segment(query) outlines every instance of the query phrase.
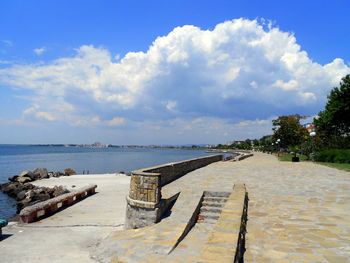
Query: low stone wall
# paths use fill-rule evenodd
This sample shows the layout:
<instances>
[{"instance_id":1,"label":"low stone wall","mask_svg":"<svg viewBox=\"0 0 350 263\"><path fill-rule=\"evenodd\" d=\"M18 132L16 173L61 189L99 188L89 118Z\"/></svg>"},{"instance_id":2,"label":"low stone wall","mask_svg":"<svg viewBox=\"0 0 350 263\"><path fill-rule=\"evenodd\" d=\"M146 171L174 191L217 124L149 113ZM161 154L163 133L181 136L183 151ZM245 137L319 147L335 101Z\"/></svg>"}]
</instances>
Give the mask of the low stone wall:
<instances>
[{"instance_id":1,"label":"low stone wall","mask_svg":"<svg viewBox=\"0 0 350 263\"><path fill-rule=\"evenodd\" d=\"M54 213L58 210L64 207L67 207L71 205L75 202L95 193L95 188L96 190L97 185L91 185L84 187L66 194L64 194L46 201L40 202L31 206L25 207L27 208L22 209L19 215L21 223L30 223L40 218L41 217L49 215Z\"/></svg>"},{"instance_id":2,"label":"low stone wall","mask_svg":"<svg viewBox=\"0 0 350 263\"><path fill-rule=\"evenodd\" d=\"M203 167L211 163L223 160L223 155L213 155L204 157L187 160L179 162L165 164L159 166L151 167L140 170L133 171L131 175L130 189L127 201L126 222L125 227L126 229L143 227L158 222L166 209L164 208L169 203L162 199L161 192L161 187L179 178L187 173L199 168Z\"/></svg>"},{"instance_id":3,"label":"low stone wall","mask_svg":"<svg viewBox=\"0 0 350 263\"><path fill-rule=\"evenodd\" d=\"M235 161L240 161L252 156L253 156L253 153L240 153L239 155L233 158Z\"/></svg>"}]
</instances>

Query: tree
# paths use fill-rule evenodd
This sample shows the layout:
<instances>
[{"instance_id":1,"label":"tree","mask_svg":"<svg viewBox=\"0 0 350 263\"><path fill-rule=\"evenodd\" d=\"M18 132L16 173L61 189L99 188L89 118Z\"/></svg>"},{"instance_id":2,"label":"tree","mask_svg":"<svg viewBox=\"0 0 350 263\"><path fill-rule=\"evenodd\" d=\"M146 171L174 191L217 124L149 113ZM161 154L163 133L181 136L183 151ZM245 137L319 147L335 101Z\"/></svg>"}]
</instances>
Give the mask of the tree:
<instances>
[{"instance_id":1,"label":"tree","mask_svg":"<svg viewBox=\"0 0 350 263\"><path fill-rule=\"evenodd\" d=\"M274 127L273 128L274 132L273 137L273 141L280 139L279 144L280 147L286 148L290 146L295 146L301 144L305 139L308 135L308 130L300 124L300 120L304 118L304 117L298 114L293 114L295 115L280 116L276 119L272 121Z\"/></svg>"},{"instance_id":2,"label":"tree","mask_svg":"<svg viewBox=\"0 0 350 263\"><path fill-rule=\"evenodd\" d=\"M350 75L347 75L341 80L339 89L338 87L333 88L328 96L328 101L323 111L319 112L319 117L314 119L315 128L317 133L329 147L349 147L350 123Z\"/></svg>"}]
</instances>

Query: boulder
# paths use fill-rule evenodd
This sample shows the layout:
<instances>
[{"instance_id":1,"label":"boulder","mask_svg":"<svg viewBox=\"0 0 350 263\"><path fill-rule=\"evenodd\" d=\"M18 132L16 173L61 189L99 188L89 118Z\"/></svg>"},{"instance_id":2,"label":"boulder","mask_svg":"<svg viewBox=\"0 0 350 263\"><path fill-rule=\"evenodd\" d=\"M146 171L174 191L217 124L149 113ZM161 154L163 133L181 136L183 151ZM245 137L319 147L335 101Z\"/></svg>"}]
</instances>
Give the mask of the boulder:
<instances>
[{"instance_id":1,"label":"boulder","mask_svg":"<svg viewBox=\"0 0 350 263\"><path fill-rule=\"evenodd\" d=\"M31 205L31 201L33 200L29 199L26 198L22 200L17 202L17 208L16 206L17 210L17 214L19 214L22 209L27 206Z\"/></svg>"},{"instance_id":2,"label":"boulder","mask_svg":"<svg viewBox=\"0 0 350 263\"><path fill-rule=\"evenodd\" d=\"M66 168L64 172L64 175L68 176L70 175L74 175L77 173L71 168Z\"/></svg>"},{"instance_id":3,"label":"boulder","mask_svg":"<svg viewBox=\"0 0 350 263\"><path fill-rule=\"evenodd\" d=\"M6 183L1 185L1 191L8 195L9 196L13 198L16 198L18 193L21 191L22 191L23 187L22 184L21 184L17 182L9 182L11 183Z\"/></svg>"},{"instance_id":4,"label":"boulder","mask_svg":"<svg viewBox=\"0 0 350 263\"><path fill-rule=\"evenodd\" d=\"M22 171L19 175L19 177L32 177L33 175L33 173L32 172L28 170L26 170Z\"/></svg>"},{"instance_id":5,"label":"boulder","mask_svg":"<svg viewBox=\"0 0 350 263\"><path fill-rule=\"evenodd\" d=\"M27 191L31 189L35 188L35 186L29 183L21 184L23 183L15 182L10 182L8 183L7 183L0 185L0 190L4 193L13 198L17 198L17 194L22 191Z\"/></svg>"},{"instance_id":6,"label":"boulder","mask_svg":"<svg viewBox=\"0 0 350 263\"><path fill-rule=\"evenodd\" d=\"M17 182L18 182L22 184L29 182L30 182L33 180L29 177L19 177L17 178Z\"/></svg>"},{"instance_id":7,"label":"boulder","mask_svg":"<svg viewBox=\"0 0 350 263\"><path fill-rule=\"evenodd\" d=\"M17 182L17 178L20 176L16 175L11 177L10 177L7 179L11 182Z\"/></svg>"},{"instance_id":8,"label":"boulder","mask_svg":"<svg viewBox=\"0 0 350 263\"><path fill-rule=\"evenodd\" d=\"M26 198L26 192L27 191L24 190L20 191L17 195L17 196L16 200L19 201Z\"/></svg>"},{"instance_id":9,"label":"boulder","mask_svg":"<svg viewBox=\"0 0 350 263\"><path fill-rule=\"evenodd\" d=\"M27 191L25 195L27 196L24 198L28 199L32 199L35 195L35 191L34 190L31 190Z\"/></svg>"},{"instance_id":10,"label":"boulder","mask_svg":"<svg viewBox=\"0 0 350 263\"><path fill-rule=\"evenodd\" d=\"M48 175L48 170L45 168L36 168L33 172L33 173L37 179L42 179L50 177Z\"/></svg>"},{"instance_id":11,"label":"boulder","mask_svg":"<svg viewBox=\"0 0 350 263\"><path fill-rule=\"evenodd\" d=\"M52 197L56 197L62 194L68 193L69 192L65 187L61 186L54 186L53 190Z\"/></svg>"},{"instance_id":12,"label":"boulder","mask_svg":"<svg viewBox=\"0 0 350 263\"><path fill-rule=\"evenodd\" d=\"M61 172L57 171L59 172L54 172L53 175L53 177L59 177L65 175L63 172Z\"/></svg>"}]
</instances>

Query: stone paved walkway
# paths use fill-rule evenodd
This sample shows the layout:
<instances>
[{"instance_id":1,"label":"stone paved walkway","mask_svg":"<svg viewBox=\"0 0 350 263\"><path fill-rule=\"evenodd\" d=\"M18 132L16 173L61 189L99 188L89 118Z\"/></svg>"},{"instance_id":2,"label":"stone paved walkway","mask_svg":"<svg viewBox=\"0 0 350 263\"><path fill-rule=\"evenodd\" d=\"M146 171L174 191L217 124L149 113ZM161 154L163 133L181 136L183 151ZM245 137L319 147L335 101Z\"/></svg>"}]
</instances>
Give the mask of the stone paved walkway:
<instances>
[{"instance_id":1,"label":"stone paved walkway","mask_svg":"<svg viewBox=\"0 0 350 263\"><path fill-rule=\"evenodd\" d=\"M245 183L249 195L249 199L245 262L282 262L350 262L350 173L311 163L305 162L299 163L281 162L274 156L256 152L253 157L237 162L218 162L190 173L163 188L162 192L165 197L182 191L173 209L171 216L161 222L162 231L157 231L157 225L150 227L152 235L147 234L147 228L137 230L134 235L128 232L128 236L134 241L128 243L128 254L134 254L132 262L148 261L157 262L157 255L161 254L153 240L162 240L167 237L157 238L158 233L166 231L173 234L175 228L170 224L165 224L166 221L184 225L203 190L222 191L230 191L235 183ZM171 254L162 258L163 262L178 262ZM119 232L117 238L123 238L123 232ZM135 260L139 255L143 260ZM197 244L198 250L202 246Z\"/></svg>"},{"instance_id":2,"label":"stone paved walkway","mask_svg":"<svg viewBox=\"0 0 350 263\"><path fill-rule=\"evenodd\" d=\"M245 182L249 196L247 246L247 252L245 256L245 262L334 262L338 263L345 262L350 262L350 173L307 162L295 163L278 161L275 156L255 152L255 156L240 162L224 162L216 163L194 172L180 179L174 185L172 191L202 187L206 190L217 188L224 191L234 183L239 182ZM200 184L196 181L195 176L200 174Z\"/></svg>"},{"instance_id":3,"label":"stone paved walkway","mask_svg":"<svg viewBox=\"0 0 350 263\"><path fill-rule=\"evenodd\" d=\"M218 174L229 176L229 170L233 173L236 180L245 181L249 195L248 225L246 262L350 262L350 173L345 172L311 163L300 163L278 162L274 156L257 153L254 157L242 162L215 164L210 168L216 170Z\"/></svg>"},{"instance_id":4,"label":"stone paved walkway","mask_svg":"<svg viewBox=\"0 0 350 263\"><path fill-rule=\"evenodd\" d=\"M252 158L234 164L226 163L220 165L216 164L214 168L220 173L226 173L230 168L235 175L235 179L245 181L249 195L248 225L246 262L350 262L350 173L311 163L304 162L300 163L280 162L273 156L258 153Z\"/></svg>"}]
</instances>

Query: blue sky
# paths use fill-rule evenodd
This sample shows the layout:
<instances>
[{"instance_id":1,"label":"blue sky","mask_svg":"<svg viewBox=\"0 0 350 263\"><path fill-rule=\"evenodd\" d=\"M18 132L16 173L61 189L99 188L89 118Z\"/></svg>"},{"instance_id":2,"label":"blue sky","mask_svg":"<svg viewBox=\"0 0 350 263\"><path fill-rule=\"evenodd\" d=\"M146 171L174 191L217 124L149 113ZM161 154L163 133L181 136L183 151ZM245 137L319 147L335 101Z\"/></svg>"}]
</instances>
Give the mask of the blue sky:
<instances>
[{"instance_id":1,"label":"blue sky","mask_svg":"<svg viewBox=\"0 0 350 263\"><path fill-rule=\"evenodd\" d=\"M88 143L98 140L105 143L126 144L159 144L220 143L234 139L255 138L271 132L271 120L279 115L296 113L314 116L324 106L328 92L339 83L341 77L349 73L349 54L350 38L346 37L350 27L347 12L350 7L349 1L121 1L14 1L0 2L0 143Z\"/></svg>"}]
</instances>

